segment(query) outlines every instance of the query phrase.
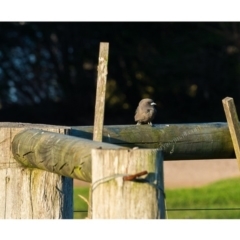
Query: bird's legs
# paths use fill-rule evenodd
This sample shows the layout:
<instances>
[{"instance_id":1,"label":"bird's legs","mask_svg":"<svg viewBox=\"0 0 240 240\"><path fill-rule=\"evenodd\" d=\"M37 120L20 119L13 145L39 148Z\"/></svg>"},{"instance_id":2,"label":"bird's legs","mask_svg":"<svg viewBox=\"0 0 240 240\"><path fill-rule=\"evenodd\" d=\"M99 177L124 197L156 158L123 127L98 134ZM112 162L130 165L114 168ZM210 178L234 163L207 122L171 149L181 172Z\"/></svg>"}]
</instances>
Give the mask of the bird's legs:
<instances>
[{"instance_id":1,"label":"bird's legs","mask_svg":"<svg viewBox=\"0 0 240 240\"><path fill-rule=\"evenodd\" d=\"M142 125L142 123L141 122L137 122L136 126L137 125ZM148 125L152 126L152 122L148 122Z\"/></svg>"}]
</instances>

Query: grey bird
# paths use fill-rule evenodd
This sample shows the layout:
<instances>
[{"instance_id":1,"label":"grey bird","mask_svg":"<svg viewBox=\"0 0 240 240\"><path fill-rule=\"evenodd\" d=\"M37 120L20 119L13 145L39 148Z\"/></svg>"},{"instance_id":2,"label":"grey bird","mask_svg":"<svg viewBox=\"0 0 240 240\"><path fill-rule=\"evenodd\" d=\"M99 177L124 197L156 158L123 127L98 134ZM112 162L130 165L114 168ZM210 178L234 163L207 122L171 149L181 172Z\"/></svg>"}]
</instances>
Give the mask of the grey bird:
<instances>
[{"instance_id":1,"label":"grey bird","mask_svg":"<svg viewBox=\"0 0 240 240\"><path fill-rule=\"evenodd\" d=\"M146 98L140 101L135 113L135 117L134 118L137 123L137 125L146 124L148 124L152 126L152 122L151 122L154 118L157 112L154 106L156 104L152 99Z\"/></svg>"}]
</instances>

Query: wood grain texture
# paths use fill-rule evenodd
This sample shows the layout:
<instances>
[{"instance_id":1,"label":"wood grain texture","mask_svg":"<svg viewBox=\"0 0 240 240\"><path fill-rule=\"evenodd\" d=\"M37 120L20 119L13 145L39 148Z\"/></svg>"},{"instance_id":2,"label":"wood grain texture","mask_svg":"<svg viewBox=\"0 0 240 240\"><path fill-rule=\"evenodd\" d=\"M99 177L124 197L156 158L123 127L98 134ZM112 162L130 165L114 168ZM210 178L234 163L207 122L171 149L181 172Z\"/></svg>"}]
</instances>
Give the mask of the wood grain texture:
<instances>
[{"instance_id":1,"label":"wood grain texture","mask_svg":"<svg viewBox=\"0 0 240 240\"><path fill-rule=\"evenodd\" d=\"M15 159L25 167L42 169L43 170L56 173L65 176L89 182L91 182L91 148L108 148L117 149L122 148L121 146L93 141L76 137L56 133L35 129L27 129L20 132L13 138L12 145L12 152Z\"/></svg>"},{"instance_id":2,"label":"wood grain texture","mask_svg":"<svg viewBox=\"0 0 240 240\"><path fill-rule=\"evenodd\" d=\"M98 141L102 141L102 134L104 118L105 102L106 89L107 75L108 54L109 50L109 43L100 42L100 46L99 53L98 74L96 92L95 110L94 125L94 129L93 140Z\"/></svg>"},{"instance_id":3,"label":"wood grain texture","mask_svg":"<svg viewBox=\"0 0 240 240\"><path fill-rule=\"evenodd\" d=\"M237 160L239 169L240 171L240 136L239 121L233 98L227 97L222 100L222 101L226 117L228 123L229 129L231 136L235 153Z\"/></svg>"},{"instance_id":4,"label":"wood grain texture","mask_svg":"<svg viewBox=\"0 0 240 240\"><path fill-rule=\"evenodd\" d=\"M17 123L0 123L0 205L0 218L5 219L69 219L73 218L73 180L56 174L36 169L26 169L14 159L11 150L13 138L24 129L33 128L43 129L64 134L67 127L44 125Z\"/></svg>"},{"instance_id":5,"label":"wood grain texture","mask_svg":"<svg viewBox=\"0 0 240 240\"><path fill-rule=\"evenodd\" d=\"M157 148L162 150L164 154L164 160L177 160L210 159L224 159L235 158L235 155L233 145L227 123L215 122L217 123L205 123L183 124L156 124L152 127L147 125L122 125L104 126L103 133L103 142L110 143L132 148L134 147L145 148ZM70 135L88 139L92 139L93 133L93 126L74 126L69 131Z\"/></svg>"},{"instance_id":6,"label":"wood grain texture","mask_svg":"<svg viewBox=\"0 0 240 240\"><path fill-rule=\"evenodd\" d=\"M92 151L92 219L152 219L165 218L165 209L163 193L164 189L163 178L163 160L161 151L154 149L144 149L128 150L122 149L118 150L94 149ZM142 176L135 181L123 181L124 176L138 173L143 171L148 171L147 175Z\"/></svg>"},{"instance_id":7,"label":"wood grain texture","mask_svg":"<svg viewBox=\"0 0 240 240\"><path fill-rule=\"evenodd\" d=\"M107 69L109 50L109 43L100 42L100 46L99 53L98 74L96 92L95 108L94 125L93 136L93 140L96 141L102 142L102 135L104 120L105 100L106 91L107 79ZM91 213L92 212L88 211L88 219L92 218ZM91 192L90 190L89 199L89 204L91 204Z\"/></svg>"}]
</instances>

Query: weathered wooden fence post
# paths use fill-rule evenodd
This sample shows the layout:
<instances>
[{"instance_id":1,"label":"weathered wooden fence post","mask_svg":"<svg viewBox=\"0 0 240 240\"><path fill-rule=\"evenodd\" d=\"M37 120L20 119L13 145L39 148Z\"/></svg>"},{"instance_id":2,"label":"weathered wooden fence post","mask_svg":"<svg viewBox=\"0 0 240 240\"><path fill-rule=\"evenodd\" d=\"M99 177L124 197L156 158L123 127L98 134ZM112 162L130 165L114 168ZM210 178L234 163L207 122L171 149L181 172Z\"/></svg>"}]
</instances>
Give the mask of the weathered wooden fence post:
<instances>
[{"instance_id":1,"label":"weathered wooden fence post","mask_svg":"<svg viewBox=\"0 0 240 240\"><path fill-rule=\"evenodd\" d=\"M238 165L239 171L240 169L240 136L239 121L236 109L233 98L227 97L222 100L222 101L226 117L228 123L229 131L231 135L232 140L235 153Z\"/></svg>"},{"instance_id":2,"label":"weathered wooden fence post","mask_svg":"<svg viewBox=\"0 0 240 240\"><path fill-rule=\"evenodd\" d=\"M123 149L114 150L102 149L92 149L92 219L154 219L165 218L164 188L163 177L163 159L162 152L157 149L133 149L129 150Z\"/></svg>"},{"instance_id":3,"label":"weathered wooden fence post","mask_svg":"<svg viewBox=\"0 0 240 240\"><path fill-rule=\"evenodd\" d=\"M45 171L33 168L25 168L13 158L11 147L12 140L17 133L27 128L36 128L59 133L65 133L66 127L43 125L8 123L0 123L0 219L69 219L73 218L73 179Z\"/></svg>"}]
</instances>

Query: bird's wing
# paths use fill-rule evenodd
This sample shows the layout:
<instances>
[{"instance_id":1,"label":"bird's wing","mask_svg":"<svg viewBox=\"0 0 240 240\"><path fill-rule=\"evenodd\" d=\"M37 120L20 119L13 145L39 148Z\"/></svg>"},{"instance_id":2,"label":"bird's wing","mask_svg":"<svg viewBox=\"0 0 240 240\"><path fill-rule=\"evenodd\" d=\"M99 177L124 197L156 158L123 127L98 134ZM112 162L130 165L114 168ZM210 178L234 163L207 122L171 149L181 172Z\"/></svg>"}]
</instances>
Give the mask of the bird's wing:
<instances>
[{"instance_id":1,"label":"bird's wing","mask_svg":"<svg viewBox=\"0 0 240 240\"><path fill-rule=\"evenodd\" d=\"M147 109L141 108L143 107L138 106L137 110L136 108L135 121L145 121L145 120L147 117Z\"/></svg>"},{"instance_id":2,"label":"bird's wing","mask_svg":"<svg viewBox=\"0 0 240 240\"><path fill-rule=\"evenodd\" d=\"M135 118L134 116L135 120L136 121L147 122L152 120L155 117L156 113L156 109L154 108L145 108L139 107L136 109Z\"/></svg>"}]
</instances>

